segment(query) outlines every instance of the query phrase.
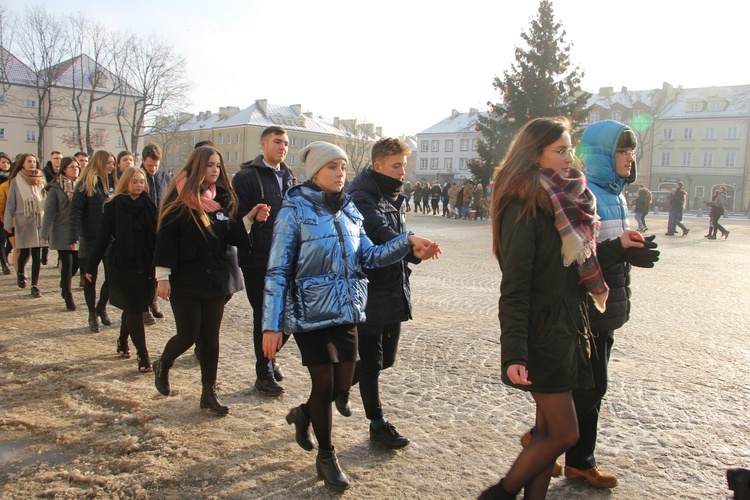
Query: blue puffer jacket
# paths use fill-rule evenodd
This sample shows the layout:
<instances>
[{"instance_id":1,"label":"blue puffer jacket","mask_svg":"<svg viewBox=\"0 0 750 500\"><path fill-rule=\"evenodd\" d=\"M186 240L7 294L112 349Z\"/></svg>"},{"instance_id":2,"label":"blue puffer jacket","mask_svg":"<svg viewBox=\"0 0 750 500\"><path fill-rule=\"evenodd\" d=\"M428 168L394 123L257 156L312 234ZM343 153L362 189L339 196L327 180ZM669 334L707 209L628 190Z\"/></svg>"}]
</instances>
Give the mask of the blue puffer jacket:
<instances>
[{"instance_id":1,"label":"blue puffer jacket","mask_svg":"<svg viewBox=\"0 0 750 500\"><path fill-rule=\"evenodd\" d=\"M627 205L623 192L628 179L620 178L616 171L615 154L620 136L627 127L619 122L607 120L590 125L583 133L581 143L588 185L596 198L598 215L602 218L597 242L616 239L629 227ZM605 280L610 289L605 312L601 313L594 307L589 307L591 325L593 332L616 330L625 324L629 318L630 304L630 264L621 260L603 270Z\"/></svg>"},{"instance_id":2,"label":"blue puffer jacket","mask_svg":"<svg viewBox=\"0 0 750 500\"><path fill-rule=\"evenodd\" d=\"M315 330L329 326L364 322L367 297L367 279L362 269L390 265L403 259L410 251L407 232L382 245L374 245L364 232L362 216L346 194L342 208L334 214L325 203L324 194L304 185L289 188L275 223L264 293L263 331L282 331L293 333Z\"/></svg>"}]
</instances>

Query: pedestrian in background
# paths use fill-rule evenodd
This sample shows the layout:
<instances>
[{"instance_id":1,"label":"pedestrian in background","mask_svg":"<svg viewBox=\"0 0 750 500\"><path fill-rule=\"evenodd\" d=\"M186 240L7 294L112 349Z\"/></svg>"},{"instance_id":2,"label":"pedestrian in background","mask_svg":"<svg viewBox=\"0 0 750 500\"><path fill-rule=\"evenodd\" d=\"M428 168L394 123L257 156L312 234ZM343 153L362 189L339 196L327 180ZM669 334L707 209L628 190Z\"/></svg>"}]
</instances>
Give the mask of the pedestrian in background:
<instances>
[{"instance_id":1,"label":"pedestrian in background","mask_svg":"<svg viewBox=\"0 0 750 500\"><path fill-rule=\"evenodd\" d=\"M422 213L424 213L424 210L421 205L422 196L422 192L423 188L420 182L417 182L414 188L413 194L414 196L415 212L418 213L422 210Z\"/></svg>"},{"instance_id":2,"label":"pedestrian in background","mask_svg":"<svg viewBox=\"0 0 750 500\"><path fill-rule=\"evenodd\" d=\"M13 236L13 232L12 227L10 232L6 232L4 228L4 216L7 199L9 184L9 180L11 168L11 159L7 154L0 152L0 263L3 275L7 275L11 274L8 256L13 254L13 246L10 241ZM14 267L17 268L17 262L13 262Z\"/></svg>"},{"instance_id":3,"label":"pedestrian in background","mask_svg":"<svg viewBox=\"0 0 750 500\"><path fill-rule=\"evenodd\" d=\"M60 281L61 293L67 309L73 311L77 309L72 292L72 276L79 270L78 253L77 249L71 249L69 243L72 199L75 191L75 185L79 176L80 168L77 161L71 157L66 157L61 160L58 173L45 188L46 192L45 211L42 228L42 242L49 244L50 248L57 251L61 277Z\"/></svg>"},{"instance_id":4,"label":"pedestrian in background","mask_svg":"<svg viewBox=\"0 0 750 500\"><path fill-rule=\"evenodd\" d=\"M646 222L646 217L648 214L653 197L649 189L642 184L640 184L635 204L634 215L638 225L638 231L643 233L647 231L648 229Z\"/></svg>"},{"instance_id":5,"label":"pedestrian in background","mask_svg":"<svg viewBox=\"0 0 750 500\"><path fill-rule=\"evenodd\" d=\"M686 236L691 230L681 223L687 194L681 182L677 182L676 187L671 191L669 202L670 203L669 208L668 227L665 235L670 236L675 236L676 227L679 227L683 231L682 236Z\"/></svg>"},{"instance_id":6,"label":"pedestrian in background","mask_svg":"<svg viewBox=\"0 0 750 500\"><path fill-rule=\"evenodd\" d=\"M721 232L721 236L726 239L729 235L729 231L724 228L719 222L719 219L724 215L727 202L726 187L721 185L714 199L711 203L711 224L708 237L710 239L717 239L717 230Z\"/></svg>"},{"instance_id":7,"label":"pedestrian in background","mask_svg":"<svg viewBox=\"0 0 750 500\"><path fill-rule=\"evenodd\" d=\"M367 282L361 269L393 264L404 258L413 246L418 258L430 258L439 250L436 244L406 232L380 246L374 245L364 232L361 215L343 190L348 156L339 146L317 140L301 150L300 158L304 163L307 182L289 189L276 221L266 281L263 314L263 350L266 357L273 359L283 344L282 331L293 333L303 361L311 376L312 388L307 402L291 410L286 418L289 424L295 423L297 443L308 452L314 448L310 434L311 422L319 447L316 464L318 474L329 488L343 490L349 487L349 480L340 468L332 442L332 401L350 389L357 358L357 324L365 320L364 308L367 300Z\"/></svg>"}]
</instances>

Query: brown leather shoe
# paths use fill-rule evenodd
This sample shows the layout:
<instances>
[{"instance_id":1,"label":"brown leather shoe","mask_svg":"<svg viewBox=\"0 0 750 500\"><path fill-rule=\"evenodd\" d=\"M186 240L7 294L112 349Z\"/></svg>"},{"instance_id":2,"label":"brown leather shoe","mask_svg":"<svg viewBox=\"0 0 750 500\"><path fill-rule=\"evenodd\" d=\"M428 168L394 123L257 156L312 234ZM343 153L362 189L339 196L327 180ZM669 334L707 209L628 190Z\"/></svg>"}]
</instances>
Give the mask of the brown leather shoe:
<instances>
[{"instance_id":1,"label":"brown leather shoe","mask_svg":"<svg viewBox=\"0 0 750 500\"><path fill-rule=\"evenodd\" d=\"M566 464L565 471L565 476L568 478L581 478L585 480L593 486L601 488L611 488L617 486L618 482L617 478L614 474L603 472L596 466L589 469L576 469Z\"/></svg>"},{"instance_id":2,"label":"brown leather shoe","mask_svg":"<svg viewBox=\"0 0 750 500\"><path fill-rule=\"evenodd\" d=\"M529 444L532 438L531 431L532 430L528 430L521 438L521 445L525 448ZM552 477L559 477L562 473L562 466L558 460L556 460L553 468Z\"/></svg>"},{"instance_id":3,"label":"brown leather shoe","mask_svg":"<svg viewBox=\"0 0 750 500\"><path fill-rule=\"evenodd\" d=\"M155 318L154 317L150 311L143 313L143 319L144 325L150 326L155 324L156 322Z\"/></svg>"}]
</instances>

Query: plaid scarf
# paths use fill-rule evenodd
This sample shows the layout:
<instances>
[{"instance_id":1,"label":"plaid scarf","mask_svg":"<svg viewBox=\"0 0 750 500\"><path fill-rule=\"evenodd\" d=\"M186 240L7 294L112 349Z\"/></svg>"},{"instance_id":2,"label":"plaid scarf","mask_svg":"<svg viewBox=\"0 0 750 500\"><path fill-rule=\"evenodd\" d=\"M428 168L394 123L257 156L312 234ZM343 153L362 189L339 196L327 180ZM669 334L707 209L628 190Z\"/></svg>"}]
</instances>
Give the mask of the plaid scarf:
<instances>
[{"instance_id":1,"label":"plaid scarf","mask_svg":"<svg viewBox=\"0 0 750 500\"><path fill-rule=\"evenodd\" d=\"M555 212L555 225L560 235L562 243L561 251L564 265L569 266L574 263L578 263L579 279L593 299L596 307L599 311L604 312L609 289L604 280L603 274L596 256L596 236L599 226L599 218L596 212L596 200L586 185L585 177L578 170L571 168L569 178L564 178L552 168L540 169L540 183L550 196Z\"/></svg>"}]
</instances>

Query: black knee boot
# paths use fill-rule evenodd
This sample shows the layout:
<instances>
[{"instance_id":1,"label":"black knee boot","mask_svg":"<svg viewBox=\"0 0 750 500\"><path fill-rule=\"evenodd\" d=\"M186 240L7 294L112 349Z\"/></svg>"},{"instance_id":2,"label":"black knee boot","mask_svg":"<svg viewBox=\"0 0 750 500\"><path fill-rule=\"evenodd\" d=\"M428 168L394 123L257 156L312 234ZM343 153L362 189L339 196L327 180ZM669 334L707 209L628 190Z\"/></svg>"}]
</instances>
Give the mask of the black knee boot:
<instances>
[{"instance_id":1,"label":"black knee boot","mask_svg":"<svg viewBox=\"0 0 750 500\"><path fill-rule=\"evenodd\" d=\"M349 480L340 468L333 446L330 450L319 449L316 461L316 466L318 477L324 480L325 485L334 490L342 491L349 488Z\"/></svg>"},{"instance_id":2,"label":"black knee boot","mask_svg":"<svg viewBox=\"0 0 750 500\"><path fill-rule=\"evenodd\" d=\"M203 388L200 403L200 408L209 409L214 413L218 415L226 415L229 411L229 407L222 404L219 400L217 396L214 384L203 384Z\"/></svg>"}]
</instances>

